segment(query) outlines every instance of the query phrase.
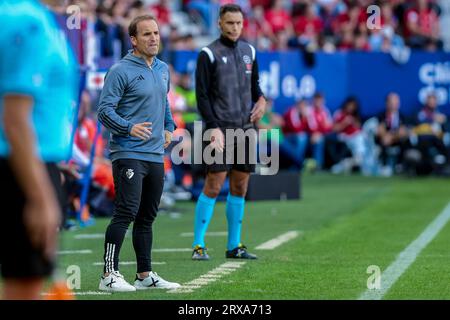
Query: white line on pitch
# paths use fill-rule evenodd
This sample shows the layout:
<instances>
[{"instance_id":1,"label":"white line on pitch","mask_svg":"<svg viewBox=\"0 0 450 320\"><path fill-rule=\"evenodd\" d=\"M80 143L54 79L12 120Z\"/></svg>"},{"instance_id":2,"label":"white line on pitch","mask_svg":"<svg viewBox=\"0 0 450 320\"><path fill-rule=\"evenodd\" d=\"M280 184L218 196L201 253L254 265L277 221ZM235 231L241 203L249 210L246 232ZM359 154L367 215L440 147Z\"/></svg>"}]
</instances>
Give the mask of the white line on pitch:
<instances>
[{"instance_id":1,"label":"white line on pitch","mask_svg":"<svg viewBox=\"0 0 450 320\"><path fill-rule=\"evenodd\" d=\"M91 239L104 239L105 235L105 233L95 233L93 234L78 234L74 236L74 239L78 240Z\"/></svg>"},{"instance_id":2,"label":"white line on pitch","mask_svg":"<svg viewBox=\"0 0 450 320\"><path fill-rule=\"evenodd\" d=\"M206 232L206 236L216 237L227 236L228 234L228 232L224 231L221 231L217 232ZM192 232L185 232L180 234L181 237L193 237L194 235L194 233Z\"/></svg>"},{"instance_id":3,"label":"white line on pitch","mask_svg":"<svg viewBox=\"0 0 450 320\"><path fill-rule=\"evenodd\" d=\"M177 292L175 293L191 293L195 290L191 289L177 289ZM173 293L175 292L170 292L169 290L169 293Z\"/></svg>"},{"instance_id":4,"label":"white line on pitch","mask_svg":"<svg viewBox=\"0 0 450 320\"><path fill-rule=\"evenodd\" d=\"M91 254L92 252L92 250L86 249L84 250L68 250L58 251L58 254L61 255L78 254Z\"/></svg>"},{"instance_id":5,"label":"white line on pitch","mask_svg":"<svg viewBox=\"0 0 450 320\"><path fill-rule=\"evenodd\" d=\"M79 292L75 291L72 293L70 293L64 294L68 296L77 295L81 296L84 295L109 295L113 294L110 292L92 291L87 291L83 292L81 291ZM55 293L44 293L46 292L40 294L43 296L54 296L57 294Z\"/></svg>"},{"instance_id":6,"label":"white line on pitch","mask_svg":"<svg viewBox=\"0 0 450 320\"><path fill-rule=\"evenodd\" d=\"M119 265L135 265L138 263L135 261L121 261L120 260ZM166 264L166 262L151 262L152 265L162 265ZM104 262L94 262L93 265L96 266L103 266L104 264Z\"/></svg>"},{"instance_id":7,"label":"white line on pitch","mask_svg":"<svg viewBox=\"0 0 450 320\"><path fill-rule=\"evenodd\" d=\"M260 250L272 250L285 243L299 236L301 232L297 231L289 231L275 238L263 243L255 248L255 249Z\"/></svg>"},{"instance_id":8,"label":"white line on pitch","mask_svg":"<svg viewBox=\"0 0 450 320\"><path fill-rule=\"evenodd\" d=\"M192 248L161 248L159 249L154 249L151 251L156 252L191 252L192 250ZM61 255L74 254L91 254L92 252L92 250L91 250L85 249L87 250L66 250L60 251L57 253ZM212 249L209 249L209 251L212 251Z\"/></svg>"},{"instance_id":9,"label":"white line on pitch","mask_svg":"<svg viewBox=\"0 0 450 320\"><path fill-rule=\"evenodd\" d=\"M109 292L95 291L80 292L76 292L75 290L74 294L77 295L81 295L79 296L84 295L110 295L113 293Z\"/></svg>"},{"instance_id":10,"label":"white line on pitch","mask_svg":"<svg viewBox=\"0 0 450 320\"><path fill-rule=\"evenodd\" d=\"M188 293L192 292L196 289L203 287L213 282L220 280L224 276L235 271L243 266L246 262L229 262L225 263L203 275L191 281L184 284L179 288L170 290L167 292L172 293Z\"/></svg>"},{"instance_id":11,"label":"white line on pitch","mask_svg":"<svg viewBox=\"0 0 450 320\"><path fill-rule=\"evenodd\" d=\"M105 233L95 233L89 234L89 233L87 234L80 234L74 235L74 239L78 240L95 239L104 239L105 235ZM127 238L131 237L130 236L130 232L128 230L125 236Z\"/></svg>"},{"instance_id":12,"label":"white line on pitch","mask_svg":"<svg viewBox=\"0 0 450 320\"><path fill-rule=\"evenodd\" d=\"M415 240L398 255L396 259L381 275L381 289L367 289L359 298L359 300L380 300L389 290L392 286L416 259L422 250L430 243L446 224L450 219L450 202L445 208L427 227Z\"/></svg>"},{"instance_id":13,"label":"white line on pitch","mask_svg":"<svg viewBox=\"0 0 450 320\"><path fill-rule=\"evenodd\" d=\"M200 276L200 278L221 278L221 275L217 274L207 274Z\"/></svg>"},{"instance_id":14,"label":"white line on pitch","mask_svg":"<svg viewBox=\"0 0 450 320\"><path fill-rule=\"evenodd\" d=\"M193 249L191 248L162 248L158 249L152 249L152 252L192 252ZM210 251L211 251L211 249L207 249Z\"/></svg>"}]
</instances>

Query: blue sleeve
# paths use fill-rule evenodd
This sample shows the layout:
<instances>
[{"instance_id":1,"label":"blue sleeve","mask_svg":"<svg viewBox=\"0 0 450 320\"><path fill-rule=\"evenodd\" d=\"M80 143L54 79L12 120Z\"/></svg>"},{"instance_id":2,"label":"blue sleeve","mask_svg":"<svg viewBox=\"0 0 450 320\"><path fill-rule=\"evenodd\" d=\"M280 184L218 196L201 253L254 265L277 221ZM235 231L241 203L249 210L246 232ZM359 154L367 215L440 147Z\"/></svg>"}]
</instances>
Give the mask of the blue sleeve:
<instances>
[{"instance_id":1,"label":"blue sleeve","mask_svg":"<svg viewBox=\"0 0 450 320\"><path fill-rule=\"evenodd\" d=\"M46 77L44 73L46 57L48 53L47 47L49 43L43 24L39 22L37 18L27 16L22 18L18 18L14 21L6 22L12 24L6 27L6 31L2 38L2 47L0 55L0 86L2 94L8 93L12 93L36 96L46 85L45 81Z\"/></svg>"},{"instance_id":2,"label":"blue sleeve","mask_svg":"<svg viewBox=\"0 0 450 320\"><path fill-rule=\"evenodd\" d=\"M173 120L173 119L170 107L167 96L166 94L165 113L164 128L169 131L172 132L176 129L176 126ZM168 93L170 89L170 76L169 76L167 92Z\"/></svg>"},{"instance_id":3,"label":"blue sleeve","mask_svg":"<svg viewBox=\"0 0 450 320\"><path fill-rule=\"evenodd\" d=\"M105 82L100 97L98 109L98 120L115 135L128 136L131 131L133 124L120 116L116 113L116 109L120 100L121 100L125 90L126 84L125 76L120 73L117 69L113 67L109 71L105 77Z\"/></svg>"}]
</instances>

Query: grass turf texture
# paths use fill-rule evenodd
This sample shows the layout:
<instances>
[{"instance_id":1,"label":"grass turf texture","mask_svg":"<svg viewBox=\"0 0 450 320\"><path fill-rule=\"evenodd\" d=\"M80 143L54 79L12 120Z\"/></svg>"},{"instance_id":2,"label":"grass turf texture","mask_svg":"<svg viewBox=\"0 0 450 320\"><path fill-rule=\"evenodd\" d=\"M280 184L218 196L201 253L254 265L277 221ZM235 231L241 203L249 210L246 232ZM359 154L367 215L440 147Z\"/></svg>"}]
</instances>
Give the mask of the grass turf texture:
<instances>
[{"instance_id":1,"label":"grass turf texture","mask_svg":"<svg viewBox=\"0 0 450 320\"><path fill-rule=\"evenodd\" d=\"M273 299L356 299L365 291L368 277L367 266L378 265L384 271L401 251L409 245L443 209L450 200L449 180L436 178L410 179L398 177L390 179L368 178L357 176L336 176L318 174L304 176L303 181L303 199L299 201L248 202L243 227L243 242L250 250L258 255L259 260L249 261L238 270L190 293L173 294L163 290L150 290L133 293L115 293L111 296L78 296L77 299ZM384 299L450 299L450 252L448 245L450 238L450 226L447 225L420 255L392 287ZM153 269L169 281L187 283L228 261L225 257L226 237L207 237L206 242L212 259L208 261L190 261L191 252L153 252L153 262L167 262L162 265L154 264ZM64 233L62 250L91 249L93 254L61 255L59 261L60 269L64 271L69 265L78 265L81 270L81 291L97 291L102 267L92 265L103 260L103 239L75 239L76 234L103 233L110 219L97 219L95 225L81 230ZM190 248L193 237L180 237L181 233L192 232L195 203L185 202L176 204L180 215L161 214L154 223L154 248ZM273 250L254 250L256 246L291 230L301 231L301 235ZM225 202L217 204L208 232L226 231ZM135 261L131 238L127 237L121 250L121 261ZM121 265L120 271L130 283L134 281L135 265Z\"/></svg>"}]
</instances>

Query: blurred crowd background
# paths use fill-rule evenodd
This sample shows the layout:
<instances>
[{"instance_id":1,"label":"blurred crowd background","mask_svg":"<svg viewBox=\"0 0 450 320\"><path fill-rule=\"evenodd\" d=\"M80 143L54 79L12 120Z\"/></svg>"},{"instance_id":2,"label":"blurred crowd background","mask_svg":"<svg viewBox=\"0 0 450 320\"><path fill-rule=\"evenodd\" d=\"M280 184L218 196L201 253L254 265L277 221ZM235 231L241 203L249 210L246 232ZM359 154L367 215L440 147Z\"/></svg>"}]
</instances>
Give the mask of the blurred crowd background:
<instances>
[{"instance_id":1,"label":"blurred crowd background","mask_svg":"<svg viewBox=\"0 0 450 320\"><path fill-rule=\"evenodd\" d=\"M391 46L407 46L429 50L437 50L445 46L449 48L448 39L450 35L444 31L450 27L447 15L443 13L438 0L237 0L101 0L71 0L68 5L77 5L81 8L82 18L82 29L85 33L87 48L86 55L119 56L124 54L130 45L127 32L128 23L137 15L150 13L157 17L160 24L164 53L173 50L193 50L206 45L218 35L217 22L219 6L228 3L240 4L245 13L244 31L243 38L261 51L294 49L321 50L328 52L343 50L388 51ZM366 10L372 5L378 6L380 17L375 20L374 11ZM373 16L369 23L376 28L368 27L367 21L369 16ZM66 7L60 7L60 13L64 14Z\"/></svg>"}]
</instances>

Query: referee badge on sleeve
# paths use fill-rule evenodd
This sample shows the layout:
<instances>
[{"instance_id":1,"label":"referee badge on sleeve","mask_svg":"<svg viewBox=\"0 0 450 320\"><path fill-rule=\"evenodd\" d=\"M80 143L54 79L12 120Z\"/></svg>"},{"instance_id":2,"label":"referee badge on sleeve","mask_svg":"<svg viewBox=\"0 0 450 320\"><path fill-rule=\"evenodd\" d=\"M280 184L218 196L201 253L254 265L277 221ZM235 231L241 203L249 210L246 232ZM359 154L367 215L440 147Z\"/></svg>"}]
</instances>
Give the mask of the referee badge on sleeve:
<instances>
[{"instance_id":1,"label":"referee badge on sleeve","mask_svg":"<svg viewBox=\"0 0 450 320\"><path fill-rule=\"evenodd\" d=\"M243 60L246 66L246 73L248 74L252 73L252 60L248 55L244 55L243 58Z\"/></svg>"}]
</instances>

